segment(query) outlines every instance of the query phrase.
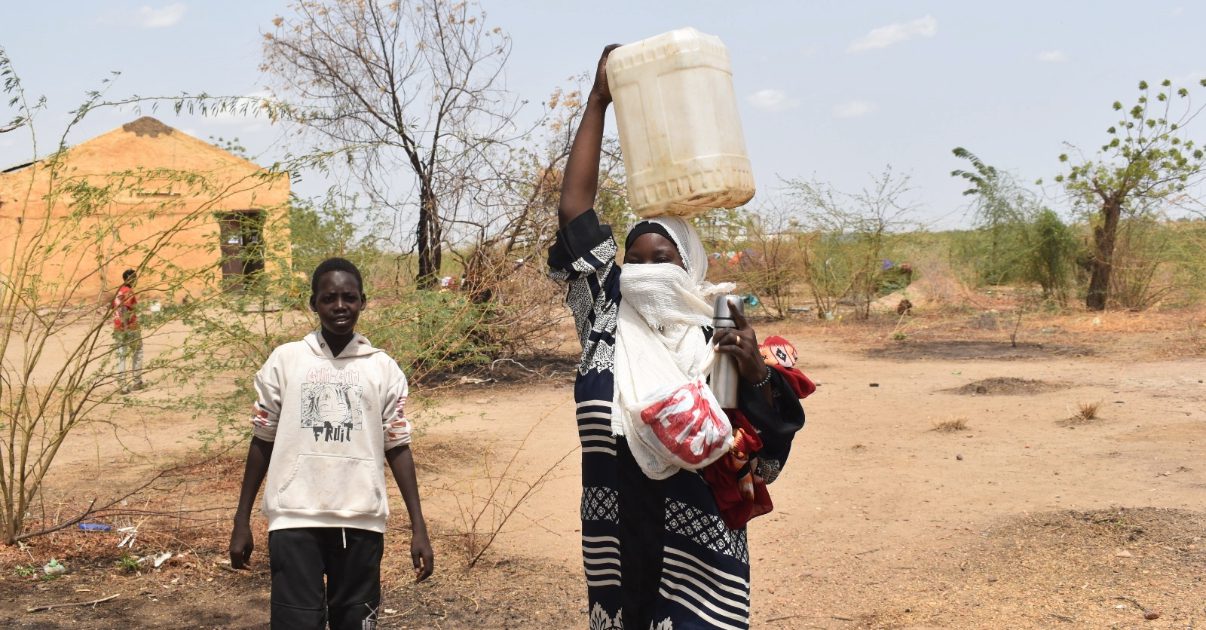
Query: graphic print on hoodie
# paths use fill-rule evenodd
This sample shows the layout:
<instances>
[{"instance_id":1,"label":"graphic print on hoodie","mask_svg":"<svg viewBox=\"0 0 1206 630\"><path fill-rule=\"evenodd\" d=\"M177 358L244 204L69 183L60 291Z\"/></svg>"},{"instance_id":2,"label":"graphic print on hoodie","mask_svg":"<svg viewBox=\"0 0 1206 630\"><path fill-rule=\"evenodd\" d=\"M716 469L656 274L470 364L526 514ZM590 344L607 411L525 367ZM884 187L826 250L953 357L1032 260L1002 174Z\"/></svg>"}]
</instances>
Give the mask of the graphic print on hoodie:
<instances>
[{"instance_id":1,"label":"graphic print on hoodie","mask_svg":"<svg viewBox=\"0 0 1206 630\"><path fill-rule=\"evenodd\" d=\"M333 357L320 332L310 333L302 340L278 346L255 377L256 400L251 420L255 437L274 443L265 483L262 507L272 530L302 527L346 527L384 533L388 511L384 466L384 451L410 442L411 427L404 414L408 388L404 373L393 359L358 333L338 357Z\"/></svg>"},{"instance_id":2,"label":"graphic print on hoodie","mask_svg":"<svg viewBox=\"0 0 1206 630\"><path fill-rule=\"evenodd\" d=\"M354 370L337 370L325 367L314 367L308 371L301 389L301 426L313 431L314 440L345 442L351 440L351 431L363 429L363 409L361 404L363 389L359 383L359 372Z\"/></svg>"}]
</instances>

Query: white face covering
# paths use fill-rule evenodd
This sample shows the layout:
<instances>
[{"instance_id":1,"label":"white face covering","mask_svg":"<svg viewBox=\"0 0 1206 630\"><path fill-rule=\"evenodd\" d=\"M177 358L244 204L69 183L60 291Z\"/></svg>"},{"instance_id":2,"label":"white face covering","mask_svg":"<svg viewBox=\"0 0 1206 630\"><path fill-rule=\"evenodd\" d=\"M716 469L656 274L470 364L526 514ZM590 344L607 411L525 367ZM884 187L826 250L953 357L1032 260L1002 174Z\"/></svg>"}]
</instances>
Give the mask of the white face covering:
<instances>
[{"instance_id":1,"label":"white face covering","mask_svg":"<svg viewBox=\"0 0 1206 630\"><path fill-rule=\"evenodd\" d=\"M690 277L684 269L671 263L625 265L620 276L620 289L623 303L629 304L645 321L651 329L665 333L678 330L685 326L698 326L710 324L711 318L711 306L698 294Z\"/></svg>"}]
</instances>

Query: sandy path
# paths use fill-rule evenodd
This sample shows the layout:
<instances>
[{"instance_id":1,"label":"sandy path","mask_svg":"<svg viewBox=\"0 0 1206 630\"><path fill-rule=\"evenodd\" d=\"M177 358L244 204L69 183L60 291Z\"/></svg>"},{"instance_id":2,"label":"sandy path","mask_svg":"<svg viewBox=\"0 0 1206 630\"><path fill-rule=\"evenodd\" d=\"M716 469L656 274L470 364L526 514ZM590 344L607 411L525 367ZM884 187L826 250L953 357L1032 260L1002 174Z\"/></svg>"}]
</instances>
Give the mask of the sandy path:
<instances>
[{"instance_id":1,"label":"sandy path","mask_svg":"<svg viewBox=\"0 0 1206 630\"><path fill-rule=\"evenodd\" d=\"M896 595L931 578L936 566L1002 519L1051 510L1146 506L1200 509L1206 469L1201 463L1206 432L1206 359L1136 362L1106 358L1056 357L1030 360L906 361L872 358L851 345L820 339L823 330L800 327L789 337L800 348L803 366L822 386L805 404L809 422L796 441L788 467L771 490L777 510L750 524L755 627L833 627L893 604ZM568 379L517 386L466 386L447 392L414 419L423 432L415 442L416 457L422 464L425 449L455 445L439 470L424 469L421 478L428 517L447 534L461 527L465 506L482 505L468 493L474 479L480 496L485 477L497 477L510 454L523 447L508 475L529 482L551 469L548 479L508 523L489 557L536 557L578 574L580 563L578 533L579 463ZM191 436L204 422L146 414L117 419L120 429L98 428L78 432L52 473L50 485L103 487L147 469L147 455L158 461L184 454L197 445ZM1068 385L1064 389L1022 396L967 396L941 391L992 377L1018 377ZM1080 403L1101 401L1101 420L1080 427L1059 426ZM962 418L969 428L952 434L931 431L934 422ZM491 473L486 473L482 451L490 451ZM537 424L532 438L522 439Z\"/></svg>"},{"instance_id":2,"label":"sandy path","mask_svg":"<svg viewBox=\"0 0 1206 630\"><path fill-rule=\"evenodd\" d=\"M973 538L998 519L1039 511L1127 506L1198 508L1206 475L1200 464L1206 432L1206 387L1197 378L1206 373L1206 360L1125 364L1095 359L1057 359L1026 361L891 361L867 359L840 344L796 338L809 372L822 386L806 403L808 423L796 442L790 463L772 490L776 511L751 523L755 626L780 618L785 628L806 619L827 628L835 618L873 611L897 582L920 576L932 569L932 558ZM535 423L542 422L540 445L524 447L529 480L576 444L569 385L562 383L524 389L466 391L439 408L457 419L431 428L433 438L496 442L502 452ZM534 555L578 569L577 508L579 492L575 454L521 511L527 519L506 529L497 552ZM940 391L991 377L1016 377L1068 384L1067 389L1026 396L967 396ZM1101 401L1101 419L1087 426L1063 427L1056 422L1071 415L1079 403ZM951 434L930 431L934 422L965 418L969 429ZM432 504L447 505L437 495Z\"/></svg>"}]
</instances>

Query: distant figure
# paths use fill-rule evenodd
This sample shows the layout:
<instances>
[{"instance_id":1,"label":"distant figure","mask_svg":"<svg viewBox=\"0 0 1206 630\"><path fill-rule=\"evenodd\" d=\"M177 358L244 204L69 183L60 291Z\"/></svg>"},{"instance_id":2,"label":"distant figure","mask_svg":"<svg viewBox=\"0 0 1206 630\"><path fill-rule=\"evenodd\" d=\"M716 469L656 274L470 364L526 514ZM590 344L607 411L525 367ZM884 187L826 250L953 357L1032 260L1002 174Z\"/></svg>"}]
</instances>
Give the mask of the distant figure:
<instances>
[{"instance_id":1,"label":"distant figure","mask_svg":"<svg viewBox=\"0 0 1206 630\"><path fill-rule=\"evenodd\" d=\"M902 316L907 314L911 314L911 310L913 306L912 302L906 298L902 298L898 304L896 310L897 314Z\"/></svg>"},{"instance_id":2,"label":"distant figure","mask_svg":"<svg viewBox=\"0 0 1206 630\"><path fill-rule=\"evenodd\" d=\"M112 302L114 314L114 343L118 360L116 377L122 393L126 394L144 387L142 375L143 345L136 312L137 298L132 287L138 278L134 269L127 269L122 274L123 282Z\"/></svg>"}]
</instances>

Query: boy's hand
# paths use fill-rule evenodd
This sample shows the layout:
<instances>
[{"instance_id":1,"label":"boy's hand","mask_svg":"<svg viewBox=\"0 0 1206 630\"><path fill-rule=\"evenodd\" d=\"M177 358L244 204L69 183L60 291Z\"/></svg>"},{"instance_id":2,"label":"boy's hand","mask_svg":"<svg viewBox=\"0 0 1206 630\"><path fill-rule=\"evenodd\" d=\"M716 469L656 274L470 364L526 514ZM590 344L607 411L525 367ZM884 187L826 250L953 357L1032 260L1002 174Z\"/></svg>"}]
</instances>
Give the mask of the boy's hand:
<instances>
[{"instance_id":1,"label":"boy's hand","mask_svg":"<svg viewBox=\"0 0 1206 630\"><path fill-rule=\"evenodd\" d=\"M425 529L414 533L412 537L411 551L412 559L416 577L415 582L421 582L428 578L433 573L434 567L434 557L432 548Z\"/></svg>"},{"instance_id":2,"label":"boy's hand","mask_svg":"<svg viewBox=\"0 0 1206 630\"><path fill-rule=\"evenodd\" d=\"M254 547L253 537L249 523L242 523L236 522L232 532L230 546L229 550L231 565L233 569L244 569L249 567L251 555Z\"/></svg>"},{"instance_id":3,"label":"boy's hand","mask_svg":"<svg viewBox=\"0 0 1206 630\"><path fill-rule=\"evenodd\" d=\"M597 100L601 104L605 105L611 103L612 98L606 72L606 66L607 58L614 49L619 47L621 44L612 44L605 47L598 63L594 82L591 92L591 97Z\"/></svg>"}]
</instances>

